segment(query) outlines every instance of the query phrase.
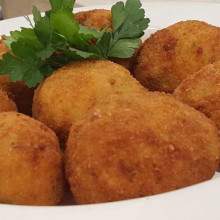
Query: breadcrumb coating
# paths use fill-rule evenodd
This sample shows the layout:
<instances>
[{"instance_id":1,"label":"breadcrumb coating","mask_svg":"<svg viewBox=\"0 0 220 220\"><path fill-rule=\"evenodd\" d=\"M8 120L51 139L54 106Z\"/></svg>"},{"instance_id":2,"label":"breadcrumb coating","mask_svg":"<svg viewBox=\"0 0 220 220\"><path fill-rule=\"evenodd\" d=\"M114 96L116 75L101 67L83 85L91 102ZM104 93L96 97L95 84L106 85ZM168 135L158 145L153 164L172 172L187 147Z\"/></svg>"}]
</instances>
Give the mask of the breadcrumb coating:
<instances>
[{"instance_id":1,"label":"breadcrumb coating","mask_svg":"<svg viewBox=\"0 0 220 220\"><path fill-rule=\"evenodd\" d=\"M64 180L63 171L63 165L61 152L59 146L58 140L54 133L42 123L22 114L14 112L2 112L0 115L0 190L0 203L27 205L56 205L61 200L63 193Z\"/></svg>"},{"instance_id":2,"label":"breadcrumb coating","mask_svg":"<svg viewBox=\"0 0 220 220\"><path fill-rule=\"evenodd\" d=\"M145 41L137 60L137 64L134 71L135 76L144 86L153 91L173 92L180 83L188 76L193 74L206 65L214 62L220 60L220 28L213 26L201 21L187 20L189 21L182 21L161 30L160 30L153 34Z\"/></svg>"},{"instance_id":3,"label":"breadcrumb coating","mask_svg":"<svg viewBox=\"0 0 220 220\"><path fill-rule=\"evenodd\" d=\"M174 92L174 97L179 100L191 106L200 111L213 120L216 124L219 130L220 128L220 72L220 62L215 63L207 65L199 71L191 76L187 77L177 88Z\"/></svg>"},{"instance_id":4,"label":"breadcrumb coating","mask_svg":"<svg viewBox=\"0 0 220 220\"><path fill-rule=\"evenodd\" d=\"M190 107L174 99L171 95L167 95L159 93L146 92L145 94L136 94L128 99L117 97L106 101L94 107L89 116L83 120L72 126L67 144L66 157L66 175L77 203L82 204L108 202L141 197L165 192L188 186L210 179L214 174L218 167L220 152L220 145L217 130L213 122L201 113Z\"/></svg>"}]
</instances>

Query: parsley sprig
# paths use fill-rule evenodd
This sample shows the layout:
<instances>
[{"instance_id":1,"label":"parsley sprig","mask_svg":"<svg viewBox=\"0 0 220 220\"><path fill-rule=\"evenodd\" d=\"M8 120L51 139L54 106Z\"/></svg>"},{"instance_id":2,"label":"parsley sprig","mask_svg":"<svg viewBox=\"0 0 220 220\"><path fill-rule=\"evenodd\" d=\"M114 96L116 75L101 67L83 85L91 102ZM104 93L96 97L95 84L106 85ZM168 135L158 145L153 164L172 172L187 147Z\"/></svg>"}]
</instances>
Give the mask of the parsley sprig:
<instances>
[{"instance_id":1,"label":"parsley sprig","mask_svg":"<svg viewBox=\"0 0 220 220\"><path fill-rule=\"evenodd\" d=\"M43 81L45 77L51 75L53 71L65 65L69 62L74 60L93 59L107 59L111 57L122 58L128 58L132 56L135 50L140 44L140 37L144 35L144 31L148 26L150 20L145 17L145 12L139 0L127 0L126 5L122 2L118 2L111 8L112 16L112 32L107 31L108 26L98 31L94 29L90 29L81 25L74 19L73 10L75 0L50 0L51 10L47 11L43 17L39 11L34 5L32 9L34 25L28 17L26 18L32 28L23 28L19 31L11 31L9 36L5 37L4 43L14 54L7 53L3 55L3 60L0 60L0 74L10 74L10 81L14 82L23 80L28 87L34 87ZM94 41L89 41L92 39L97 39Z\"/></svg>"}]
</instances>

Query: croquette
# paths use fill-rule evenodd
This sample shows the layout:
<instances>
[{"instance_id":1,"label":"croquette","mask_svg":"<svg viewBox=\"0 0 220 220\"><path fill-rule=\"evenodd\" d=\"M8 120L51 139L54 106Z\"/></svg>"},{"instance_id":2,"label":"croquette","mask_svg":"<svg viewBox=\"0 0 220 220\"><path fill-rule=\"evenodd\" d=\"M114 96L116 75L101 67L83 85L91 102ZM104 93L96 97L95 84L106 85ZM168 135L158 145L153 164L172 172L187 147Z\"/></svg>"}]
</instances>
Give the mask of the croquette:
<instances>
[{"instance_id":1,"label":"croquette","mask_svg":"<svg viewBox=\"0 0 220 220\"><path fill-rule=\"evenodd\" d=\"M220 151L220 145L217 130L213 122L201 113L190 107L174 99L172 95L168 95L157 93L146 92L145 94L131 96L130 100L118 97L115 101L111 99L94 107L89 116L72 126L67 144L66 157L66 174L77 204L84 204L108 202L141 197L166 192L195 184L212 178L218 166Z\"/></svg>"},{"instance_id":2,"label":"croquette","mask_svg":"<svg viewBox=\"0 0 220 220\"><path fill-rule=\"evenodd\" d=\"M134 70L134 75L144 86L153 91L173 92L186 77L196 72L203 67L220 59L220 28L213 26L201 21L189 20L180 22L158 31L145 40L137 59L137 64Z\"/></svg>"},{"instance_id":3,"label":"croquette","mask_svg":"<svg viewBox=\"0 0 220 220\"><path fill-rule=\"evenodd\" d=\"M8 96L6 92L5 92L0 89L0 112L11 111L17 111L17 109L16 105Z\"/></svg>"},{"instance_id":4,"label":"croquette","mask_svg":"<svg viewBox=\"0 0 220 220\"><path fill-rule=\"evenodd\" d=\"M0 190L0 203L27 205L55 205L60 201L63 194L63 168L61 150L60 151L58 140L55 134L43 124L25 115L14 112L2 112L0 115Z\"/></svg>"},{"instance_id":5,"label":"croquette","mask_svg":"<svg viewBox=\"0 0 220 220\"><path fill-rule=\"evenodd\" d=\"M99 31L109 25L108 31L112 31L112 17L111 12L110 10L100 9L94 9L94 10L78 12L79 13L75 13L74 18L82 25L86 26L86 27L95 29ZM110 58L112 61L121 65L128 69L130 71L134 70L133 69L134 64L136 61L137 56L139 49L137 48L131 58Z\"/></svg>"},{"instance_id":6,"label":"croquette","mask_svg":"<svg viewBox=\"0 0 220 220\"><path fill-rule=\"evenodd\" d=\"M44 81L36 90L33 103L33 114L34 118L44 123L53 130L54 130L62 142L65 142L67 138L69 130L73 122L76 122L86 116L87 112L102 99L107 99L110 94L126 95L128 96L133 93L138 92L143 90L142 86L130 74L128 70L121 66L110 61L97 60L95 61L81 61L73 62L66 66L58 70L46 79Z\"/></svg>"},{"instance_id":7,"label":"croquette","mask_svg":"<svg viewBox=\"0 0 220 220\"><path fill-rule=\"evenodd\" d=\"M74 19L78 21L80 24L85 26L89 28L95 29L99 31L100 31L101 28L104 28L109 25L111 29L112 19L111 12L110 10L100 9L93 9L95 10L85 11L79 12L74 14Z\"/></svg>"},{"instance_id":8,"label":"croquette","mask_svg":"<svg viewBox=\"0 0 220 220\"><path fill-rule=\"evenodd\" d=\"M1 89L7 92L8 96L17 104L18 110L20 112L29 115L31 115L32 109L32 103L34 91L34 89L31 89L26 86L23 81L15 82L10 82L9 75L9 74L5 75L0 75L0 89ZM4 40L4 36L2 36L2 38L0 41L0 59L2 59L2 55L5 53L11 53L11 52L6 46L3 41Z\"/></svg>"},{"instance_id":9,"label":"croquette","mask_svg":"<svg viewBox=\"0 0 220 220\"><path fill-rule=\"evenodd\" d=\"M215 63L207 65L196 73L186 78L177 88L174 92L174 97L179 100L191 106L205 114L209 118L213 119L219 130L220 128L220 62Z\"/></svg>"}]
</instances>

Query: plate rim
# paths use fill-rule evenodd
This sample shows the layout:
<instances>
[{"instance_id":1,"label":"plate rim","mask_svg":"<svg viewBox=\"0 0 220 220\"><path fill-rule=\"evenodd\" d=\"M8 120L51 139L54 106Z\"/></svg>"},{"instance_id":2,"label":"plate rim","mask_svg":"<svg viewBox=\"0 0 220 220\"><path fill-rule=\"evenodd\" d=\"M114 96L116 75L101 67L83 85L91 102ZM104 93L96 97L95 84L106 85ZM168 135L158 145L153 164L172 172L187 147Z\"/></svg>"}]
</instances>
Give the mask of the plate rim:
<instances>
[{"instance_id":1,"label":"plate rim","mask_svg":"<svg viewBox=\"0 0 220 220\"><path fill-rule=\"evenodd\" d=\"M172 198L176 196L182 196L186 193L190 193L193 191L197 191L201 188L214 188L219 189L217 192L219 198L218 202L220 202L220 187L218 187L220 184L220 177L217 178L180 189L169 192L140 198L114 202L98 204L84 205L79 205L57 206L32 206L14 205L0 204L0 218L2 215L5 219L7 218L11 220L15 218L10 218L11 212L17 212L21 217L17 218L16 220L20 219L25 220L30 218L25 215L25 212L29 212L35 210L39 211L43 211L47 210L47 216L41 220L48 219L48 217L53 217L54 220L59 219L59 216L54 216L54 210L57 210L55 214L63 215L63 210L69 211L73 215L74 210L80 210L84 208L90 210L100 211L100 206L105 209L107 208L120 209L120 206L129 207L136 204L141 208L149 203L157 201L168 197ZM198 2L192 2L188 1L180 2L156 2L150 1L152 2L143 2L142 4L144 8L151 6L158 6L158 5L162 6L166 5L167 6L174 6L178 7L183 6L183 7L190 6L196 6L201 5L205 7L218 7L220 10L220 3ZM112 5L96 5L98 6L84 7L75 8L74 12L90 10L96 8L102 8L109 9ZM18 17L14 18L8 19L0 21L0 34L4 34L1 31L1 24L5 23L6 24L11 23L22 18L23 17ZM81 219L87 219L85 216ZM204 219L200 217L200 220ZM154 219L159 219L158 217ZM20 212L24 212L23 214ZM216 218L212 218L213 220ZM220 26L220 20L219 23Z\"/></svg>"}]
</instances>

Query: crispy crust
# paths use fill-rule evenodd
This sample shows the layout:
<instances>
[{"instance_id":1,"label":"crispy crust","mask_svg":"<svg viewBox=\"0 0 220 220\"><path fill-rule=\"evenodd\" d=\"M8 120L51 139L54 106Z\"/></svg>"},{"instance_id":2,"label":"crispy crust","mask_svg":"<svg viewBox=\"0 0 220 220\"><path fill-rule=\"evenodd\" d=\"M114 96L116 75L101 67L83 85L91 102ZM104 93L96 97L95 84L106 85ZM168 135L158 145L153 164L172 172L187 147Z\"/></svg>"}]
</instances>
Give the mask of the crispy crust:
<instances>
[{"instance_id":1,"label":"crispy crust","mask_svg":"<svg viewBox=\"0 0 220 220\"><path fill-rule=\"evenodd\" d=\"M130 74L128 70L121 66L110 61L95 60L97 61L82 61L74 62L58 70L45 80L37 89L34 96L33 109L33 116L47 125L53 130L54 130L61 140L65 141L67 138L69 130L73 122L75 122L85 117L89 110L103 99L107 98L110 94L128 95L142 90L142 88L138 82Z\"/></svg>"},{"instance_id":2,"label":"crispy crust","mask_svg":"<svg viewBox=\"0 0 220 220\"><path fill-rule=\"evenodd\" d=\"M151 90L155 91L155 90L167 92L173 92L176 87L189 75L194 73L206 65L214 62L220 60L220 30L219 28L200 21L182 21L161 30L152 35L145 41L138 58L138 63L134 71L135 77L145 86Z\"/></svg>"},{"instance_id":3,"label":"crispy crust","mask_svg":"<svg viewBox=\"0 0 220 220\"><path fill-rule=\"evenodd\" d=\"M15 103L8 97L7 93L3 91L0 88L0 112L9 111L17 111L17 108Z\"/></svg>"},{"instance_id":4,"label":"crispy crust","mask_svg":"<svg viewBox=\"0 0 220 220\"><path fill-rule=\"evenodd\" d=\"M179 100L191 106L205 114L208 118L209 117L214 120L214 121L220 130L220 99L219 101L220 93L220 62L216 62L218 63L208 65L193 75L186 78L177 88L174 92L174 97Z\"/></svg>"},{"instance_id":5,"label":"crispy crust","mask_svg":"<svg viewBox=\"0 0 220 220\"><path fill-rule=\"evenodd\" d=\"M115 201L140 197L169 191L192 185L211 178L214 174L218 166L220 151L220 146L217 131L212 121L199 112L177 101L170 95L146 92L145 94L133 95L130 99L119 98L108 100L101 104L96 106L88 117L77 124L72 126L67 144L66 157L66 173L71 189L78 204L83 204Z\"/></svg>"},{"instance_id":6,"label":"crispy crust","mask_svg":"<svg viewBox=\"0 0 220 220\"><path fill-rule=\"evenodd\" d=\"M0 150L0 203L20 204L29 205L55 205L60 201L63 194L63 176L62 157L57 138L53 132L43 124L27 116L14 112L5 112L0 114L0 143L1 141Z\"/></svg>"}]
</instances>

